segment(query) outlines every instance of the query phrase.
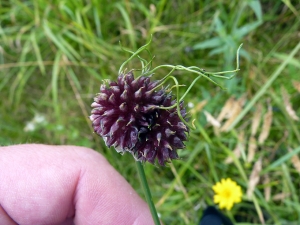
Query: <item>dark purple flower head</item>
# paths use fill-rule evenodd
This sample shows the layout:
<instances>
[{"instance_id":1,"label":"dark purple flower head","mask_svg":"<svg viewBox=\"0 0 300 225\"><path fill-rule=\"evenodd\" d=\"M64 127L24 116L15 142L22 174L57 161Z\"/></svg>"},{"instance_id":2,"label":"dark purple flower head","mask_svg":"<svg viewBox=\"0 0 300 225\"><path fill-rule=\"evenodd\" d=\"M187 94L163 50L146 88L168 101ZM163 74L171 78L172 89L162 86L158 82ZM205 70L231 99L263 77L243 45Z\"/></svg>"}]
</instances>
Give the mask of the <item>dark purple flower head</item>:
<instances>
[{"instance_id":1,"label":"dark purple flower head","mask_svg":"<svg viewBox=\"0 0 300 225\"><path fill-rule=\"evenodd\" d=\"M135 79L131 70L129 73L119 75L117 82L111 82L107 85L101 84L100 91L94 99L92 105L93 109L90 117L95 132L104 138L107 147L114 146L118 152L128 152L132 153L136 160L144 162L145 160L154 164L156 157L160 165L163 165L171 159L177 159L178 157L176 150L181 149L185 147L183 141L187 140L188 129L178 116L176 107L166 110L158 107L168 107L173 105L177 102L172 99L172 95L166 92L166 89L152 90L158 85L157 81L150 81L150 77L145 76L141 76ZM185 118L187 114L183 106L183 102L180 102L181 117Z\"/></svg>"}]
</instances>

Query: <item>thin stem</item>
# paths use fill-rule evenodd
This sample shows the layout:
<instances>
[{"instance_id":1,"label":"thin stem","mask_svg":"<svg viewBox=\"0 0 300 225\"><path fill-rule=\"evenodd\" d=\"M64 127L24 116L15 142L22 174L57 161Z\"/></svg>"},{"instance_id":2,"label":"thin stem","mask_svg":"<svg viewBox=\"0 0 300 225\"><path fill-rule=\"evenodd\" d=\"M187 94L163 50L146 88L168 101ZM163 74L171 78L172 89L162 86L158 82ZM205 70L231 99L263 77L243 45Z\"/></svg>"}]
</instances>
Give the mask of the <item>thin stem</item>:
<instances>
[{"instance_id":1,"label":"thin stem","mask_svg":"<svg viewBox=\"0 0 300 225\"><path fill-rule=\"evenodd\" d=\"M135 52L124 62L123 63L120 67L119 72L120 75L122 71L124 66L131 60L135 57L138 56L139 53L146 49L147 46L150 45L150 44L152 40L152 36L151 34L149 42L143 46L141 47ZM125 51L129 52L127 51L132 52L128 50L129 51L125 50ZM121 46L121 43L120 44Z\"/></svg>"},{"instance_id":2,"label":"thin stem","mask_svg":"<svg viewBox=\"0 0 300 225\"><path fill-rule=\"evenodd\" d=\"M146 199L147 202L152 215L152 217L154 221L155 225L160 225L160 221L158 217L156 209L154 203L153 204L151 193L147 182L144 170L142 163L140 161L136 161L137 168L139 176L142 186Z\"/></svg>"},{"instance_id":3,"label":"thin stem","mask_svg":"<svg viewBox=\"0 0 300 225\"><path fill-rule=\"evenodd\" d=\"M177 106L177 112L179 117L184 124L191 129L195 129L195 127L190 126L185 120L181 114L180 104L179 97L179 85L177 80L174 76L170 76L166 79L173 79L175 84L176 90L176 99L177 103L172 106L166 107L159 107L159 109L163 109L165 110L173 108Z\"/></svg>"},{"instance_id":4,"label":"thin stem","mask_svg":"<svg viewBox=\"0 0 300 225\"><path fill-rule=\"evenodd\" d=\"M208 77L210 76L218 78L225 79L229 80L232 79L239 70L239 52L242 46L242 43L238 48L236 54L236 69L234 70L225 71L217 72L207 72L201 68L194 66L187 67L180 65L175 65L177 66L171 65L162 65L158 66L153 69L148 71L148 73L154 73L157 69L164 68L172 68L172 69L161 81L161 82L166 80L171 74L174 70L182 70L197 74L200 76L202 76L223 89L223 87L210 78ZM227 74L230 73L235 73L229 77L224 76L220 76L220 75Z\"/></svg>"}]
</instances>

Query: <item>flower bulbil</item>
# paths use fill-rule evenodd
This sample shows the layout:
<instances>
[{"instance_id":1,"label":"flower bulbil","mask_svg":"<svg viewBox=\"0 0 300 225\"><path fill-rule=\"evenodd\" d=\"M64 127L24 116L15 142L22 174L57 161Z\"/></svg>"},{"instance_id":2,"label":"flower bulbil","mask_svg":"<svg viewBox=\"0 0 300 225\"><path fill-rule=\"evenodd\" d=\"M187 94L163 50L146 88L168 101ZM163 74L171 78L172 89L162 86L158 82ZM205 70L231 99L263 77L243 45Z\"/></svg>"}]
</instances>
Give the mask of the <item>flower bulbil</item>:
<instances>
[{"instance_id":1,"label":"flower bulbil","mask_svg":"<svg viewBox=\"0 0 300 225\"><path fill-rule=\"evenodd\" d=\"M163 107L169 107L175 104L176 100L172 100L172 95L164 88L157 90L158 81L151 81L149 76L140 76L135 79L132 71L120 74L116 82L110 82L101 85L100 91L94 99L92 105L93 109L90 117L95 132L104 138L103 139L108 147L113 146L119 152L130 152L138 161L154 163L156 158L160 166L173 159L178 159L177 149L181 149L185 147L183 141L187 140L187 135L189 130L179 117L176 107L169 109L160 109ZM187 114L183 106L183 102L180 102L180 113L184 119Z\"/></svg>"}]
</instances>

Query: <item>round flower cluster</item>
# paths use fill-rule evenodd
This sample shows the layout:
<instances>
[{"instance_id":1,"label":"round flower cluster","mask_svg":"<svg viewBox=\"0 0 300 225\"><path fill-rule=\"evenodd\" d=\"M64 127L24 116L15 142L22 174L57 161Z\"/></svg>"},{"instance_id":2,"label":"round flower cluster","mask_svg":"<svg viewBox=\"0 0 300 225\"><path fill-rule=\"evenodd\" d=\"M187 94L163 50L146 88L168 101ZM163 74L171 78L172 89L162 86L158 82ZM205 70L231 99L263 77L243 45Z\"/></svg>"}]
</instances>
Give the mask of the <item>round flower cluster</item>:
<instances>
[{"instance_id":1,"label":"round flower cluster","mask_svg":"<svg viewBox=\"0 0 300 225\"><path fill-rule=\"evenodd\" d=\"M172 95L167 92L165 88L157 89L158 81L151 81L149 76L141 76L135 79L132 71L125 74L120 74L116 82L110 82L106 84L102 84L100 88L100 93L97 94L92 105L93 109L90 117L95 132L104 138L103 139L108 147L113 146L119 152L130 152L138 161L154 163L156 158L160 165L165 165L165 162L178 158L177 149L181 149L185 147L183 141L187 140L187 135L189 130L179 117L176 106L170 109L160 109L163 107L169 107L175 104L176 100L172 100ZM180 113L185 120L187 113L183 106L183 101L180 104Z\"/></svg>"}]
</instances>

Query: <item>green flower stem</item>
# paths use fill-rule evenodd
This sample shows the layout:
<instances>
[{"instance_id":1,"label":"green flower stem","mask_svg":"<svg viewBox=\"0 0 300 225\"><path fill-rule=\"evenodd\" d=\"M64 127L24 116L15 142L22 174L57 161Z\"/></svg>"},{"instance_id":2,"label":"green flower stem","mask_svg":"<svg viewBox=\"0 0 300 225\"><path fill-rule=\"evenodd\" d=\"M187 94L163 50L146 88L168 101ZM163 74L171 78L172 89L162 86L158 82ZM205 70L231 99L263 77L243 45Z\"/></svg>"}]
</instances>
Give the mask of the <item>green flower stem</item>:
<instances>
[{"instance_id":1,"label":"green flower stem","mask_svg":"<svg viewBox=\"0 0 300 225\"><path fill-rule=\"evenodd\" d=\"M146 178L143 166L141 162L137 161L136 162L137 168L139 176L143 189L146 199L147 202L151 212L155 225L160 225L160 220L159 220L155 206L153 203L151 194Z\"/></svg>"}]
</instances>

